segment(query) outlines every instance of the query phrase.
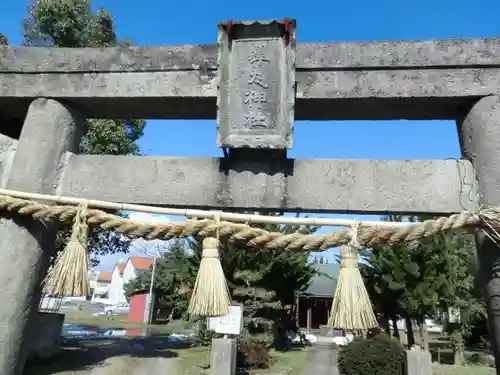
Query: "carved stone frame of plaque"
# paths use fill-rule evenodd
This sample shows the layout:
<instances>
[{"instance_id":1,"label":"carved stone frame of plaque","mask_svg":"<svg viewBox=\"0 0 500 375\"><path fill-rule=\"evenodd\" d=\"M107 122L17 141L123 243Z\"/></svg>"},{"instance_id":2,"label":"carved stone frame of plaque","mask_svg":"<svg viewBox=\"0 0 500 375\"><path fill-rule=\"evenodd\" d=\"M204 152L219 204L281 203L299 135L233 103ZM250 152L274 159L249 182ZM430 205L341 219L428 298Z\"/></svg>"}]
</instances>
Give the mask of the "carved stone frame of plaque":
<instances>
[{"instance_id":1,"label":"carved stone frame of plaque","mask_svg":"<svg viewBox=\"0 0 500 375\"><path fill-rule=\"evenodd\" d=\"M282 21L261 21L227 22L219 24L217 42L218 52L217 147L228 148L288 149L292 147L293 137L295 93L295 54L296 44L295 35L296 25L295 20L286 19Z\"/></svg>"}]
</instances>

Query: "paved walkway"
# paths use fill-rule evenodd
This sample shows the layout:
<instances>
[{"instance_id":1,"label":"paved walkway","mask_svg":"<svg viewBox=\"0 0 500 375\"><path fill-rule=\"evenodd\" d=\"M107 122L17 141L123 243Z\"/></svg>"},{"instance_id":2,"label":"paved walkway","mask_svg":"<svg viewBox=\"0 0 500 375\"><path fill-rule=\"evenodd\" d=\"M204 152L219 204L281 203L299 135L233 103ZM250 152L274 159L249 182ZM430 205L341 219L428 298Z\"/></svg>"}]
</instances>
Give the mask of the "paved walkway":
<instances>
[{"instance_id":1,"label":"paved walkway","mask_svg":"<svg viewBox=\"0 0 500 375\"><path fill-rule=\"evenodd\" d=\"M312 374L317 375L338 375L337 359L338 355L338 351L332 347L329 343L318 343L314 344L313 348L313 352L310 361L306 367L302 370L301 375L308 375Z\"/></svg>"}]
</instances>

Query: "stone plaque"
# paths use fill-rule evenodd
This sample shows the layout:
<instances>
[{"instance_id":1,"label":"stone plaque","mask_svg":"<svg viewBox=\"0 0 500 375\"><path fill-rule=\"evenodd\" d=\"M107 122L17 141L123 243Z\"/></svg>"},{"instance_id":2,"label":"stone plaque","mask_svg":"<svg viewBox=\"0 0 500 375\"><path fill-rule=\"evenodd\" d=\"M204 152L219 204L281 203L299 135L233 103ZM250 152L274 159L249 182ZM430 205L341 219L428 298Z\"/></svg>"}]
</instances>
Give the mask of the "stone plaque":
<instances>
[{"instance_id":1,"label":"stone plaque","mask_svg":"<svg viewBox=\"0 0 500 375\"><path fill-rule=\"evenodd\" d=\"M295 91L295 25L294 21L286 20L282 22L273 21L267 22L248 22L226 23L219 25L218 46L218 73L219 77L217 118L218 122L217 146L227 148L253 148L286 149L292 147Z\"/></svg>"}]
</instances>

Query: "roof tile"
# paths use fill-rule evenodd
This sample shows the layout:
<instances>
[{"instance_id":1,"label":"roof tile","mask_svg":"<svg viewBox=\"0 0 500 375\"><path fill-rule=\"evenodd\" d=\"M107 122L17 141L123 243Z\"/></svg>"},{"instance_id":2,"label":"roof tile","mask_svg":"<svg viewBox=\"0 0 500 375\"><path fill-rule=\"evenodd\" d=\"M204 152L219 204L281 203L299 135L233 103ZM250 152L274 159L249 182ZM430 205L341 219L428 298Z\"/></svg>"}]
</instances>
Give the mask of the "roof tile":
<instances>
[{"instance_id":1,"label":"roof tile","mask_svg":"<svg viewBox=\"0 0 500 375\"><path fill-rule=\"evenodd\" d=\"M130 257L130 261L131 261L136 270L149 270L153 264L154 259L150 257L141 257L134 256Z\"/></svg>"}]
</instances>

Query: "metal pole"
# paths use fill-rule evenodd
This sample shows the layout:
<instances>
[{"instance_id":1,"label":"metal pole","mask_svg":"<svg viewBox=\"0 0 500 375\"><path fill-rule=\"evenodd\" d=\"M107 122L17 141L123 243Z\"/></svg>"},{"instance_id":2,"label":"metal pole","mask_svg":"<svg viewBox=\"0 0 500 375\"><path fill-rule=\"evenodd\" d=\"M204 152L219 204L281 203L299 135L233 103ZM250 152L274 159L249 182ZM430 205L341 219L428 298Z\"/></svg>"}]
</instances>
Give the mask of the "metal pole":
<instances>
[{"instance_id":1,"label":"metal pole","mask_svg":"<svg viewBox=\"0 0 500 375\"><path fill-rule=\"evenodd\" d=\"M153 260L153 266L150 283L149 296L149 311L148 324L152 324L153 312L154 302L153 293L153 289L155 276L156 266L156 262L158 254L158 249L156 248L155 254Z\"/></svg>"}]
</instances>

